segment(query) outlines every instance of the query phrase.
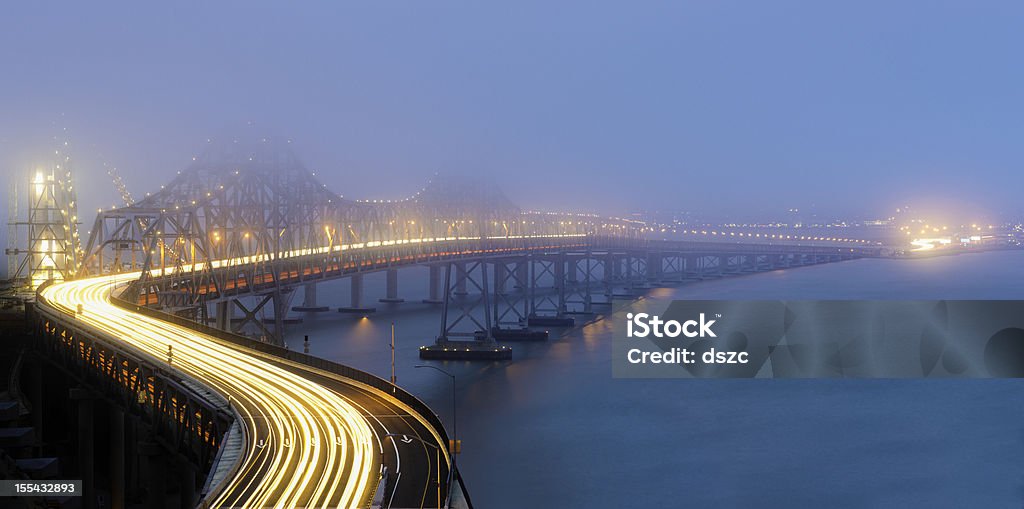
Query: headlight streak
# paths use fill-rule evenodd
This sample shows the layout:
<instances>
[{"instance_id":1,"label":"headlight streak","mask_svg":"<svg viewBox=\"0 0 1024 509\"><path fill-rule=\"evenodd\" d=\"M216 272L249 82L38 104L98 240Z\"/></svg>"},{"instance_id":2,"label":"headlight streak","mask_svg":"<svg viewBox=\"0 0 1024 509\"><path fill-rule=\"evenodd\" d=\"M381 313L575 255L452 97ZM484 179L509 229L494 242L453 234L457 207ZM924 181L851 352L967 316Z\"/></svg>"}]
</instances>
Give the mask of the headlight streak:
<instances>
[{"instance_id":1,"label":"headlight streak","mask_svg":"<svg viewBox=\"0 0 1024 509\"><path fill-rule=\"evenodd\" d=\"M367 492L379 469L380 456L372 446L374 435L363 415L339 394L257 357L222 344L187 328L164 322L117 307L109 301L111 286L138 278L138 273L78 280L48 287L42 296L73 316L78 304L84 305L78 319L103 332L120 339L162 363L166 363L167 345L173 345L172 367L231 399L243 417L249 439L241 466L213 501L211 506L282 507L294 506L323 507L350 507L358 505L371 495Z\"/></svg>"},{"instance_id":2,"label":"headlight streak","mask_svg":"<svg viewBox=\"0 0 1024 509\"><path fill-rule=\"evenodd\" d=\"M80 321L140 351L162 364L166 364L168 346L174 347L170 366L230 399L234 410L242 417L248 443L240 465L210 505L214 507L353 507L365 502L380 467L383 444L364 417L345 396L280 367L275 362L358 387L415 418L440 445L443 440L427 421L409 406L379 390L341 376L255 352L246 352L193 330L123 309L109 301L113 288L141 277L140 271L95 277L51 285L43 291L44 299ZM439 237L358 243L248 256L210 262L214 269L285 258L407 244L476 241L481 237ZM489 237L485 240L584 237L588 234L559 234ZM202 270L206 263L195 263L184 270ZM447 447L442 447L445 463L451 465ZM374 416L386 435L388 429ZM377 441L378 452L373 451L372 442ZM80 304L84 313L75 314Z\"/></svg>"}]
</instances>

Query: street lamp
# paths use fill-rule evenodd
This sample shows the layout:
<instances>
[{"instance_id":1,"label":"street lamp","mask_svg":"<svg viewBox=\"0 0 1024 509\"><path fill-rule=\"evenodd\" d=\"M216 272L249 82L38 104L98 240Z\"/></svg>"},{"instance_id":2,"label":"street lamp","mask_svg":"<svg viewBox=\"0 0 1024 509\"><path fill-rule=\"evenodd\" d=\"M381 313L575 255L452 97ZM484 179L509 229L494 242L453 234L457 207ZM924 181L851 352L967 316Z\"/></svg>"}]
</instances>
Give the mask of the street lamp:
<instances>
[{"instance_id":1,"label":"street lamp","mask_svg":"<svg viewBox=\"0 0 1024 509\"><path fill-rule=\"evenodd\" d=\"M434 365L422 365L415 365L414 368L431 368L449 377L452 383L452 421L453 425L452 440L452 472L456 471L456 460L458 448L457 429L456 396L456 377L449 372Z\"/></svg>"},{"instance_id":2,"label":"street lamp","mask_svg":"<svg viewBox=\"0 0 1024 509\"><path fill-rule=\"evenodd\" d=\"M437 492L437 503L438 509L440 509L442 503L440 481L440 450L438 446L423 440L419 437L396 433L389 433L384 436L395 441L395 437L401 437L402 442L407 443L411 443L414 439L425 445L435 449L436 459L436 477L435 481ZM451 488L451 481L454 477L452 476L450 470L449 474L448 489L450 494ZM394 489L397 490L397 482Z\"/></svg>"}]
</instances>

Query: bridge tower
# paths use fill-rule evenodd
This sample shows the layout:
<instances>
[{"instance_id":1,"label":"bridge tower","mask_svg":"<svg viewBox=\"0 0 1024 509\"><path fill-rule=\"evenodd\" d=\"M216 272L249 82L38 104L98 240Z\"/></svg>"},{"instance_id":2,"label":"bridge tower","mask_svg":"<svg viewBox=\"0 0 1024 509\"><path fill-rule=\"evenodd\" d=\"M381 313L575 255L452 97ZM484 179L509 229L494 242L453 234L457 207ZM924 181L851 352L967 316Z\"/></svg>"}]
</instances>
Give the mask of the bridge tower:
<instances>
[{"instance_id":1,"label":"bridge tower","mask_svg":"<svg viewBox=\"0 0 1024 509\"><path fill-rule=\"evenodd\" d=\"M78 227L77 202L70 156L56 149L52 162L47 165L38 167L26 179L27 187L17 176L10 190L8 248L4 251L8 258L8 278L22 289L32 291L47 280L60 281L72 279L77 271L81 257L81 251ZM27 204L25 217L19 219L19 209L23 203ZM23 202L19 192L19 188L25 189Z\"/></svg>"}]
</instances>

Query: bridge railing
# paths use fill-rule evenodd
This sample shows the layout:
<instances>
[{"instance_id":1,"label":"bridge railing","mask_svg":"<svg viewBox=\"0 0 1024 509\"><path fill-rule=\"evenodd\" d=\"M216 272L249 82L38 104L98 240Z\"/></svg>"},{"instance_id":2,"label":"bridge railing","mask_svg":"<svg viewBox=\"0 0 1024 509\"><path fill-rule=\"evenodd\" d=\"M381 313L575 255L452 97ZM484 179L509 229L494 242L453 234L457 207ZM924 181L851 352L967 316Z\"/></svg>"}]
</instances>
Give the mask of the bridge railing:
<instances>
[{"instance_id":1,"label":"bridge railing","mask_svg":"<svg viewBox=\"0 0 1024 509\"><path fill-rule=\"evenodd\" d=\"M157 441L196 464L204 471L208 471L224 443L223 439L235 417L224 411L218 403L180 383L174 375L153 362L150 357L119 341L113 341L103 332L77 320L75 316L51 304L40 293L32 309L41 352L62 366L73 377L90 386L106 399L119 405L128 412L139 416L152 427Z\"/></svg>"}]
</instances>

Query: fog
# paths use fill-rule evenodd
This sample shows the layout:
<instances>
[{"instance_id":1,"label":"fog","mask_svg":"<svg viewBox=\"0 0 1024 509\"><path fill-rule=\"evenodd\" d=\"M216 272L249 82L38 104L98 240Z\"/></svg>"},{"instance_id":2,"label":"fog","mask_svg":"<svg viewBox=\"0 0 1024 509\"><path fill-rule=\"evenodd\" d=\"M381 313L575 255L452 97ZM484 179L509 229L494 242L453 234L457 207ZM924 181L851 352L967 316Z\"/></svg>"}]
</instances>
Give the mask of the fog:
<instances>
[{"instance_id":1,"label":"fog","mask_svg":"<svg viewBox=\"0 0 1024 509\"><path fill-rule=\"evenodd\" d=\"M985 4L860 2L844 6L805 2L707 2L646 4L518 2L498 5L469 2L424 2L395 6L334 4L185 3L149 5L7 4L0 25L0 162L5 175L30 168L67 137L77 172L83 221L89 225L94 209L120 203L101 163L118 167L132 193L152 191L186 165L208 137L247 128L292 139L299 154L330 188L348 197L395 198L411 194L435 172L489 174L523 207L615 213L654 208L732 215L773 214L792 207L813 208L823 214L881 216L898 205L922 203L937 210L955 206L1001 214L1020 211L1024 69L1018 63L1024 7L1014 2Z\"/></svg>"}]
</instances>

